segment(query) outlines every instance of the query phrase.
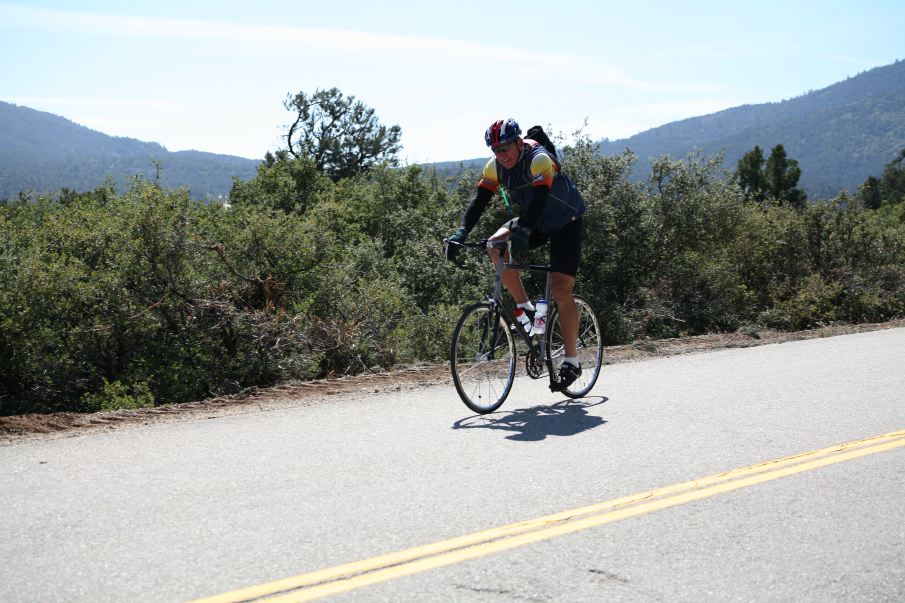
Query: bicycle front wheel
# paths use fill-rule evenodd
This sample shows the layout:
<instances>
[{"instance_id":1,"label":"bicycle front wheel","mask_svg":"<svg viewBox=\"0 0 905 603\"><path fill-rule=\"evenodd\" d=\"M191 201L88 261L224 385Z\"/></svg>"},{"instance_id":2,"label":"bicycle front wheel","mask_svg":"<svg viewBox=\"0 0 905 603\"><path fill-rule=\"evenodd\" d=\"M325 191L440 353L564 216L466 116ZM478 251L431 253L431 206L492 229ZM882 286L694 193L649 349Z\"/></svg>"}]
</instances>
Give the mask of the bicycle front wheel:
<instances>
[{"instance_id":1,"label":"bicycle front wheel","mask_svg":"<svg viewBox=\"0 0 905 603\"><path fill-rule=\"evenodd\" d=\"M480 303L466 309L454 330L451 347L451 367L454 384L459 395L467 407L480 414L492 413L504 402L510 391L514 380L516 361L515 345L509 329L499 310L487 303Z\"/></svg>"},{"instance_id":2,"label":"bicycle front wheel","mask_svg":"<svg viewBox=\"0 0 905 603\"><path fill-rule=\"evenodd\" d=\"M580 296L576 295L575 300L578 311L578 321L579 325L577 346L578 358L582 368L582 372L578 379L561 392L572 398L579 398L588 394L596 383L601 369L603 348L602 343L602 335L596 315L588 301ZM548 322L547 341L548 348L554 371L558 372L565 355L565 345L561 327L559 323L557 310L555 306Z\"/></svg>"}]
</instances>

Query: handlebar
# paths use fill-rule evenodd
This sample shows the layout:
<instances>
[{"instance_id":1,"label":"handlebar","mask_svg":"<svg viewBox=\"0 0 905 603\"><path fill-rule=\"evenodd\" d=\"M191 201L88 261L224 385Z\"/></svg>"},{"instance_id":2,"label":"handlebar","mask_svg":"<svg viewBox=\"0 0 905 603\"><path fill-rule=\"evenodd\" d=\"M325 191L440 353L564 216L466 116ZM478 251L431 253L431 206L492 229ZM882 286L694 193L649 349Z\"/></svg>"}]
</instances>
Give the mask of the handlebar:
<instances>
[{"instance_id":1,"label":"handlebar","mask_svg":"<svg viewBox=\"0 0 905 603\"><path fill-rule=\"evenodd\" d=\"M453 245L473 249L492 249L490 248L506 249L509 244L509 240L503 241L498 241L494 242L487 239L483 239L479 241L468 243L470 242L465 242L451 241L445 238L443 242L448 245Z\"/></svg>"},{"instance_id":2,"label":"handlebar","mask_svg":"<svg viewBox=\"0 0 905 603\"><path fill-rule=\"evenodd\" d=\"M443 239L444 244L449 245L454 245L474 250L482 250L494 248L509 252L511 243L508 239L504 241L498 241L494 242L487 239L473 242L459 242ZM511 269L550 272L552 269L550 265L524 264L525 263L514 262L510 252L510 257L509 261L504 263L504 266ZM452 263L462 269L466 268L465 264L457 259L451 259Z\"/></svg>"},{"instance_id":3,"label":"handlebar","mask_svg":"<svg viewBox=\"0 0 905 603\"><path fill-rule=\"evenodd\" d=\"M504 251L508 251L509 240L493 242L487 239L483 239L475 242L462 242L454 241L444 238L443 241L446 246L452 245L473 250L482 250L495 248ZM459 259L453 258L449 259L453 264L462 269L466 268L466 264Z\"/></svg>"}]
</instances>

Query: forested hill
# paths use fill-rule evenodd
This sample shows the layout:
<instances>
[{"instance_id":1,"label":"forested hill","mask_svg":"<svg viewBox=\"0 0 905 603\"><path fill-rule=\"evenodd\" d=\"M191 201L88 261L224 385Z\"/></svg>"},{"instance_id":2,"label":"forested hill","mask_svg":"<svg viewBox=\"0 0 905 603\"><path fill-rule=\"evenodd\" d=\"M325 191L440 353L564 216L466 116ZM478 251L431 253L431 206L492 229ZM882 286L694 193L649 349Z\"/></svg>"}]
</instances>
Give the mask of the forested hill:
<instances>
[{"instance_id":1,"label":"forested hill","mask_svg":"<svg viewBox=\"0 0 905 603\"><path fill-rule=\"evenodd\" d=\"M802 172L799 184L812 200L836 197L843 189L853 193L870 176L878 176L905 146L905 61L898 61L892 65L876 68L827 87L786 101L740 106L715 113L674 122L654 128L625 139L600 141L601 153L606 154L620 153L629 147L640 159L631 176L639 181L649 176L649 158L667 155L680 159L700 148L707 155L723 152L725 169L732 171L743 154L758 145L767 157L774 146L782 144L790 158L798 161ZM453 162L442 162L433 164L442 175L456 174L462 166L479 170L488 159L483 157ZM557 132L555 110L551 110L549 120L553 132ZM587 112L594 114L593 106Z\"/></svg>"},{"instance_id":2,"label":"forested hill","mask_svg":"<svg viewBox=\"0 0 905 603\"><path fill-rule=\"evenodd\" d=\"M153 179L156 174L155 161L162 169L162 183L167 187L187 187L195 199L228 195L234 175L246 180L254 176L258 161L238 157L195 151L168 152L162 145L126 138L109 136L74 123L60 116L0 101L0 199L15 197L22 190L53 193L63 188L79 191L93 190L111 176L120 186L129 176L140 175Z\"/></svg>"},{"instance_id":3,"label":"forested hill","mask_svg":"<svg viewBox=\"0 0 905 603\"><path fill-rule=\"evenodd\" d=\"M739 158L758 144L766 156L777 143L783 145L789 157L798 161L801 172L800 186L811 199L835 197L841 190L855 191L868 177L881 175L884 168L905 146L905 60L890 65L876 68L827 87L786 101L736 107L708 115L673 122L618 141L601 140L601 153L610 154L629 148L640 158L632 176L640 180L649 174L648 158L664 155L680 158L699 149L708 155L723 152L725 169L733 171ZM110 175L120 184L129 176L155 177L155 161L161 166L164 187L188 187L195 198L226 196L234 176L246 180L254 176L258 161L197 151L169 152L159 144L106 135L54 115L0 101L0 199L16 196L20 191L55 192L64 187L78 191L94 190ZM441 173L456 172L460 162L435 163ZM461 162L479 169L487 157ZM556 132L555 111L548 118Z\"/></svg>"},{"instance_id":4,"label":"forested hill","mask_svg":"<svg viewBox=\"0 0 905 603\"><path fill-rule=\"evenodd\" d=\"M741 156L756 145L760 146L766 156L777 143L783 145L789 157L798 160L802 173L799 185L812 199L833 197L842 190L855 191L868 176L882 174L884 168L905 146L905 60L873 69L825 88L785 101L736 107L712 114L670 123L638 134L626 139L601 142L601 151L606 154L616 153L630 147L639 158L638 175L647 176L648 158L663 155L682 157L698 147L708 154L724 151L724 166L732 170Z\"/></svg>"}]
</instances>

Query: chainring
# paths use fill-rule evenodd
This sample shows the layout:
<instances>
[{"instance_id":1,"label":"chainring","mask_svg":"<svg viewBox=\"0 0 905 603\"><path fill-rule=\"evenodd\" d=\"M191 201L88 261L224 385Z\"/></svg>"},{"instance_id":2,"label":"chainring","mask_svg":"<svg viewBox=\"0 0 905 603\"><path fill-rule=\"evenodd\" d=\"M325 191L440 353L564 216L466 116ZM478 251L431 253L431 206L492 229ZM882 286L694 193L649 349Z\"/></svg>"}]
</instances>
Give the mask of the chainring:
<instances>
[{"instance_id":1,"label":"chainring","mask_svg":"<svg viewBox=\"0 0 905 603\"><path fill-rule=\"evenodd\" d=\"M526 355L526 371L529 376L534 379L540 378L543 374L545 367L539 360L538 355L533 351L529 351Z\"/></svg>"}]
</instances>

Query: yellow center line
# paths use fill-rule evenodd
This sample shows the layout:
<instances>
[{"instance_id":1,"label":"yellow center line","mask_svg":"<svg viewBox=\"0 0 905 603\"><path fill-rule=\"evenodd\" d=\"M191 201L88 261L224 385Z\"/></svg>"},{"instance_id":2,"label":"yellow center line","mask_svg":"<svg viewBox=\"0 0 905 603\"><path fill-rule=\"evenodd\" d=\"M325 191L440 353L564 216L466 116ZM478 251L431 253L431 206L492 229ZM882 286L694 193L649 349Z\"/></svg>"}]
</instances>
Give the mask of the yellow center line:
<instances>
[{"instance_id":1,"label":"yellow center line","mask_svg":"<svg viewBox=\"0 0 905 603\"><path fill-rule=\"evenodd\" d=\"M905 446L905 429L860 440L787 457L686 482L491 529L269 583L242 589L199 600L193 603L219 603L307 601L426 571L590 528L660 510L872 454Z\"/></svg>"}]
</instances>

